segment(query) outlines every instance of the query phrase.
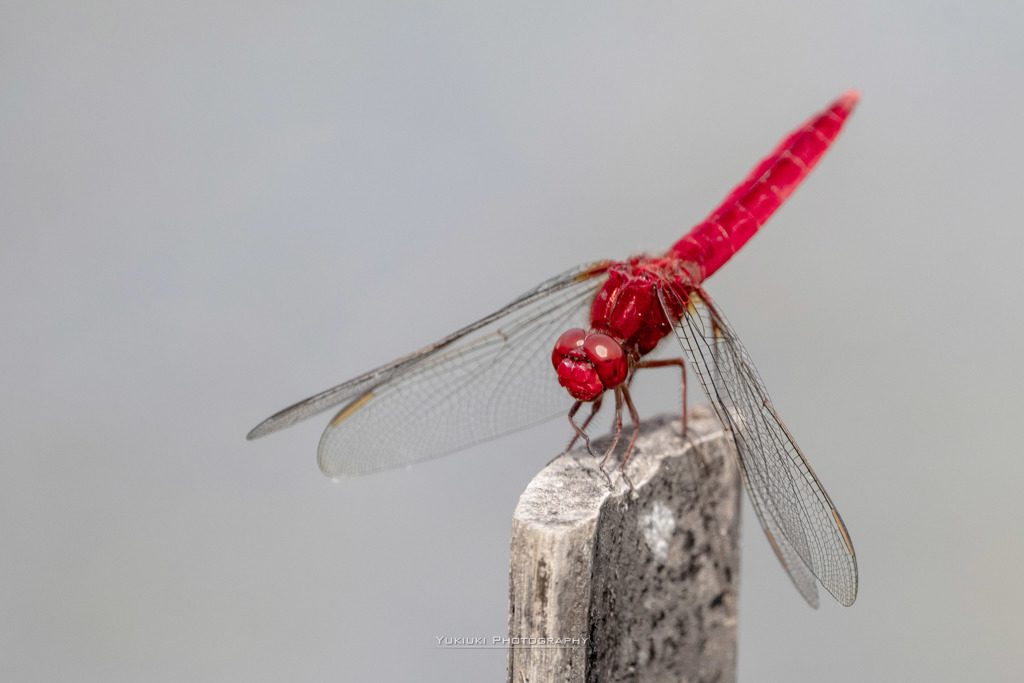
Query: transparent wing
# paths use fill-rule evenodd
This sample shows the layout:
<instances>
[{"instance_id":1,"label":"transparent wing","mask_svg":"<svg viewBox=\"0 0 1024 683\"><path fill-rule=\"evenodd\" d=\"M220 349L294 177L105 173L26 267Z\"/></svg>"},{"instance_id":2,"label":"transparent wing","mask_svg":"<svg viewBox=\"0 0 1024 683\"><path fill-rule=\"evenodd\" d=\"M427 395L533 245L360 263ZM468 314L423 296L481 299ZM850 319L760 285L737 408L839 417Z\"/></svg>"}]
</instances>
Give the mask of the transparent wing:
<instances>
[{"instance_id":1,"label":"transparent wing","mask_svg":"<svg viewBox=\"0 0 1024 683\"><path fill-rule=\"evenodd\" d=\"M661 286L663 303L675 304L667 307L685 311L675 330L684 352L720 419L733 435L743 480L763 529L778 557L803 597L814 607L819 606L815 578L843 605L851 605L856 599L858 583L856 558L850 537L836 508L773 407L764 386L749 357L731 328L704 292L696 288L685 301L668 286Z\"/></svg>"},{"instance_id":2,"label":"transparent wing","mask_svg":"<svg viewBox=\"0 0 1024 683\"><path fill-rule=\"evenodd\" d=\"M427 347L280 411L253 429L247 438L254 439L345 403L321 436L318 453L319 466L328 477L362 474L401 466L441 455L567 412L574 400L558 383L549 361L555 340L566 328L587 326L593 295L603 282L611 260L578 267L542 283L499 311Z\"/></svg>"}]
</instances>

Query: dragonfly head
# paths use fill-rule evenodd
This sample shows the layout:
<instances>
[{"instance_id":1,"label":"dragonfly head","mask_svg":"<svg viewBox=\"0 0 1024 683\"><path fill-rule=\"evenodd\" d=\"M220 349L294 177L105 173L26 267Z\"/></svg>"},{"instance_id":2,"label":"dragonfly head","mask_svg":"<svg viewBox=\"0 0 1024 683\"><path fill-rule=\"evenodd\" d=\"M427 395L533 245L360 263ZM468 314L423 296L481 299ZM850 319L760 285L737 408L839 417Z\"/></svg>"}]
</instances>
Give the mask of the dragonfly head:
<instances>
[{"instance_id":1,"label":"dragonfly head","mask_svg":"<svg viewBox=\"0 0 1024 683\"><path fill-rule=\"evenodd\" d=\"M594 401L606 390L614 388L622 384L628 376L628 365L626 353L618 342L610 336L599 333L589 333L579 328L574 328L562 334L557 341L552 356L552 362L558 376L559 382L575 398L582 401Z\"/></svg>"}]
</instances>

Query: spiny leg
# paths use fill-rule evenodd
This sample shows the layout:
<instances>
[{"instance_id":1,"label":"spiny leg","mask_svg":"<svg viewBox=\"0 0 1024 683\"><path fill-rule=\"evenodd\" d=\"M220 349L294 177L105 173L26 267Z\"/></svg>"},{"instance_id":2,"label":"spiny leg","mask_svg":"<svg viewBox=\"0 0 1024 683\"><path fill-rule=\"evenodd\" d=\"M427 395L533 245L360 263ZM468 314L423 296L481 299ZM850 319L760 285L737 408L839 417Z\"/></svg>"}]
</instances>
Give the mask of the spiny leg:
<instances>
[{"instance_id":1,"label":"spiny leg","mask_svg":"<svg viewBox=\"0 0 1024 683\"><path fill-rule=\"evenodd\" d=\"M619 387L614 390L615 394L615 410L613 422L614 436L610 445L599 464L599 468L609 484L609 488L614 488L610 476L605 469L605 464L616 448L620 438L622 430L622 405L621 392L622 388Z\"/></svg>"},{"instance_id":2,"label":"spiny leg","mask_svg":"<svg viewBox=\"0 0 1024 683\"><path fill-rule=\"evenodd\" d=\"M682 438L687 439L688 418L687 409L687 381L686 364L684 359L679 358L675 359L670 359L646 361L642 361L636 364L636 368L656 368L674 366L679 366L682 376Z\"/></svg>"},{"instance_id":3,"label":"spiny leg","mask_svg":"<svg viewBox=\"0 0 1024 683\"><path fill-rule=\"evenodd\" d=\"M680 324L687 308L679 293L668 282L662 282L656 289L662 311L669 323L675 326ZM679 365L682 375L682 406L683 410L682 437L686 439L688 430L687 421L687 380L686 365L683 359L678 358L656 361L647 361L643 363L643 367L663 367L671 365ZM668 298L675 306L670 305Z\"/></svg>"},{"instance_id":4,"label":"spiny leg","mask_svg":"<svg viewBox=\"0 0 1024 683\"><path fill-rule=\"evenodd\" d=\"M701 464L701 475L706 474L706 470L707 466L697 445L688 435L687 388L687 381L686 364L683 359L667 359L663 360L647 361L636 364L638 368L648 368L665 367L675 365L680 367L682 375L682 421L682 438L689 443L695 453Z\"/></svg>"},{"instance_id":5,"label":"spiny leg","mask_svg":"<svg viewBox=\"0 0 1024 683\"><path fill-rule=\"evenodd\" d=\"M626 466L632 452L640 431L640 419L637 411L631 399L631 395L626 387L621 388L622 395L634 424L633 434L625 453L620 466L620 470L623 477L629 486L631 497L636 495L636 491L634 486L626 471Z\"/></svg>"},{"instance_id":6,"label":"spiny leg","mask_svg":"<svg viewBox=\"0 0 1024 683\"><path fill-rule=\"evenodd\" d=\"M600 409L603 396L599 396L592 404L591 412L582 425L577 425L573 418L583 403L583 401L576 401L570 410L568 416L569 421L576 433L564 451L558 455L562 455L570 451L578 440L582 438L590 455L596 456L591 447L591 442L589 436L585 431L592 420Z\"/></svg>"},{"instance_id":7,"label":"spiny leg","mask_svg":"<svg viewBox=\"0 0 1024 683\"><path fill-rule=\"evenodd\" d=\"M573 428L576 433L565 449L554 457L548 464L549 465L559 458L571 451L577 441L582 438L590 455L596 457L597 454L592 450L590 438L585 432L587 427L598 411L601 406L601 401L603 397L599 397L592 405L591 413L585 420L582 425L577 425L573 418L583 403L583 401L576 401L568 413L568 419Z\"/></svg>"},{"instance_id":8,"label":"spiny leg","mask_svg":"<svg viewBox=\"0 0 1024 683\"><path fill-rule=\"evenodd\" d=\"M657 287L658 298L666 318L670 321L675 320L678 325L687 307L680 295L671 287L664 283ZM672 364L678 364L682 370L683 388L683 422L681 431L683 439L689 442L701 463L702 472L706 473L707 465L696 444L688 437L687 390L687 379L685 363L679 358L666 361L649 361L648 367L653 367L657 364L667 365ZM692 289L698 293L714 315L717 315L710 302L699 285L691 285ZM669 305L667 298L671 299L676 306L675 308ZM673 311L679 311L677 316Z\"/></svg>"}]
</instances>

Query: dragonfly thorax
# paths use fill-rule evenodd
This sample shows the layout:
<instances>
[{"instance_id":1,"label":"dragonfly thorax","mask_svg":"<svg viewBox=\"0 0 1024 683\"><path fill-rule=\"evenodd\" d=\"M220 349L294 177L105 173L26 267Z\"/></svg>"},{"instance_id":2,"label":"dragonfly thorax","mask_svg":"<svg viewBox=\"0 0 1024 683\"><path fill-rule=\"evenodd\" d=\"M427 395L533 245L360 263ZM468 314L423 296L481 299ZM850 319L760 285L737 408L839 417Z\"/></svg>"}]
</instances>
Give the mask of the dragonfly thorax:
<instances>
[{"instance_id":1,"label":"dragonfly thorax","mask_svg":"<svg viewBox=\"0 0 1024 683\"><path fill-rule=\"evenodd\" d=\"M608 279L597 294L591 309L591 322L594 329L617 339L624 348L634 350L637 357L645 355L654 349L663 337L671 331L671 324L665 310L666 305L675 321L679 319L681 311L676 303L677 297L660 291L670 283L675 284L685 280L679 276L679 264L664 258L635 257L629 261L618 264L609 270Z\"/></svg>"},{"instance_id":2,"label":"dragonfly thorax","mask_svg":"<svg viewBox=\"0 0 1024 683\"><path fill-rule=\"evenodd\" d=\"M558 376L559 382L576 400L591 401L601 396L605 390L614 388L622 384L628 376L629 368L627 357L623 347L613 338L605 334L589 332L579 328L574 328L562 334L556 342L552 357L552 362Z\"/></svg>"}]
</instances>

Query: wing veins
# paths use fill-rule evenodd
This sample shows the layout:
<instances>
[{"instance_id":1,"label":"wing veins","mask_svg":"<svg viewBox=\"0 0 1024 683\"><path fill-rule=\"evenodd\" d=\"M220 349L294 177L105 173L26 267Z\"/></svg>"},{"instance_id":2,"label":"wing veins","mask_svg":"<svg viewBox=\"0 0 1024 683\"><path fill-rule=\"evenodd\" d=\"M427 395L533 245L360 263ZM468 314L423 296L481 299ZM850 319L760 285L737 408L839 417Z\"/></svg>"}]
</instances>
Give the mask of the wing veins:
<instances>
[{"instance_id":1,"label":"wing veins","mask_svg":"<svg viewBox=\"0 0 1024 683\"><path fill-rule=\"evenodd\" d=\"M736 446L741 474L761 525L798 590L813 607L818 603L815 577L843 604L851 604L856 596L856 561L848 533L833 503L775 410L749 357L728 325L701 289L693 289L687 301L666 281L659 286L665 310L683 310L683 316L673 328L687 358L723 424L731 433ZM673 307L666 305L665 296L671 297L677 305Z\"/></svg>"},{"instance_id":2,"label":"wing veins","mask_svg":"<svg viewBox=\"0 0 1024 683\"><path fill-rule=\"evenodd\" d=\"M600 261L573 268L547 280L516 298L505 307L451 334L432 344L290 406L269 417L249 432L247 439L259 438L316 415L349 400L359 400L361 396L415 368L464 337L547 296L604 273L613 261Z\"/></svg>"}]
</instances>

